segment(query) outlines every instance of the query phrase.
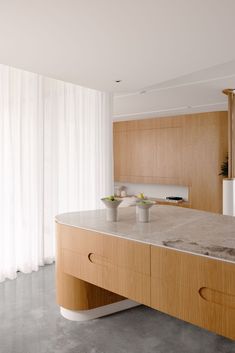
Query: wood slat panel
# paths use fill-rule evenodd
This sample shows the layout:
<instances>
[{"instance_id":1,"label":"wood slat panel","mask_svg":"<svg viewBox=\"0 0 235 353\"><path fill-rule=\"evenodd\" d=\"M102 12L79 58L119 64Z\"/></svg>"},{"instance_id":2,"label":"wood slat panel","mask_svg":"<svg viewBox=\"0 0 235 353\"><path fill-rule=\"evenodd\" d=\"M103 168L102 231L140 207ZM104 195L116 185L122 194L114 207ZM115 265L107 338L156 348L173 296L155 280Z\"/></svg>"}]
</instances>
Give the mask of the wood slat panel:
<instances>
[{"instance_id":1,"label":"wood slat panel","mask_svg":"<svg viewBox=\"0 0 235 353\"><path fill-rule=\"evenodd\" d=\"M64 308L72 310L87 310L96 308L105 305L111 304L125 299L117 294L104 289L82 280L73 276L69 273L65 273L62 262L62 258L61 237L63 233L63 229L60 224L56 224L57 233L56 244L56 291L57 303Z\"/></svg>"},{"instance_id":2,"label":"wood slat panel","mask_svg":"<svg viewBox=\"0 0 235 353\"><path fill-rule=\"evenodd\" d=\"M235 339L235 308L234 304L235 292L235 264L180 252L169 249L151 246L151 307L166 313L217 333L230 338Z\"/></svg>"},{"instance_id":3,"label":"wood slat panel","mask_svg":"<svg viewBox=\"0 0 235 353\"><path fill-rule=\"evenodd\" d=\"M196 209L221 213L222 207L222 179L219 175L220 171L220 167L226 156L227 150L227 112L211 112L174 117L149 119L132 121L118 122L114 122L114 169L115 181L135 183L183 185L190 187L190 201L191 207Z\"/></svg>"},{"instance_id":4,"label":"wood slat panel","mask_svg":"<svg viewBox=\"0 0 235 353\"><path fill-rule=\"evenodd\" d=\"M72 227L61 225L62 230L61 237L62 263L63 271L66 273L125 297L142 303L148 305L150 304L150 246L136 242L97 233Z\"/></svg>"}]
</instances>

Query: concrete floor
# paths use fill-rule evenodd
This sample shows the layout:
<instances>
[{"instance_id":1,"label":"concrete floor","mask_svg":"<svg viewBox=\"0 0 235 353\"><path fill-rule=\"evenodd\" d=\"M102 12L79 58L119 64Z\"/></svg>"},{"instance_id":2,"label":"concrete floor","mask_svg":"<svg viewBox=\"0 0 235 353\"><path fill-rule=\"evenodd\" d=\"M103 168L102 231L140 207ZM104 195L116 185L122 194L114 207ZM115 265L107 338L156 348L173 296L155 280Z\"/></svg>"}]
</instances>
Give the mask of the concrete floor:
<instances>
[{"instance_id":1,"label":"concrete floor","mask_svg":"<svg viewBox=\"0 0 235 353\"><path fill-rule=\"evenodd\" d=\"M0 353L7 353L235 353L235 342L196 327L143 306L132 309L103 318L83 323L71 322L61 317L55 299L54 265L42 267L38 272L26 275L20 274L17 280L9 281L0 284Z\"/></svg>"}]
</instances>

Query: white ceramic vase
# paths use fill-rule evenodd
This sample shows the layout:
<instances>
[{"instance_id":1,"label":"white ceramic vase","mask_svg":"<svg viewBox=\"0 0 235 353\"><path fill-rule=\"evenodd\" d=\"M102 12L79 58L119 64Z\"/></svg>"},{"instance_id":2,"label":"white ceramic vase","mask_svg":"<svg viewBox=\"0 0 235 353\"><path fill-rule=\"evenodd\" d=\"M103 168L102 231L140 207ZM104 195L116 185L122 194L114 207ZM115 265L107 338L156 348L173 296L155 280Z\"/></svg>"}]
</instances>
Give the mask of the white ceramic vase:
<instances>
[{"instance_id":1,"label":"white ceramic vase","mask_svg":"<svg viewBox=\"0 0 235 353\"><path fill-rule=\"evenodd\" d=\"M106 208L106 220L110 222L117 222L118 218L118 207L122 201L123 200L116 200L112 201L105 198L101 199L104 204L105 204Z\"/></svg>"},{"instance_id":2,"label":"white ceramic vase","mask_svg":"<svg viewBox=\"0 0 235 353\"><path fill-rule=\"evenodd\" d=\"M136 206L138 211L137 212L137 221L142 223L146 223L149 222L149 211L150 207L152 207L154 203L145 203L147 204L141 203L137 203Z\"/></svg>"}]
</instances>

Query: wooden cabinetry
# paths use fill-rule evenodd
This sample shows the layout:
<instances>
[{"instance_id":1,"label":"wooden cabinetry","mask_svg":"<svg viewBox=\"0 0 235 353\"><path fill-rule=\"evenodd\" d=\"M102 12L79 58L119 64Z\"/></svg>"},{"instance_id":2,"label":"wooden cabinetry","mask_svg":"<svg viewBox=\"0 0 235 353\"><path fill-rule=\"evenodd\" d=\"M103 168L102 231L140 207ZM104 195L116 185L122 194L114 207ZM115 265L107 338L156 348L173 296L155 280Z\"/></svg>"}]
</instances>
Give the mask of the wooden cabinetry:
<instances>
[{"instance_id":1,"label":"wooden cabinetry","mask_svg":"<svg viewBox=\"0 0 235 353\"><path fill-rule=\"evenodd\" d=\"M97 286L150 306L150 247L149 245L123 239L76 228L60 225L61 229L61 261L64 273L66 273Z\"/></svg>"},{"instance_id":2,"label":"wooden cabinetry","mask_svg":"<svg viewBox=\"0 0 235 353\"><path fill-rule=\"evenodd\" d=\"M234 264L176 251L169 249L151 246L151 307L171 315L228 337L235 339L235 266Z\"/></svg>"},{"instance_id":3,"label":"wooden cabinetry","mask_svg":"<svg viewBox=\"0 0 235 353\"><path fill-rule=\"evenodd\" d=\"M114 123L114 150L115 180L118 181L152 183L183 184L183 178L182 174L183 166L183 160L182 156L183 152L182 139L183 139L182 130L180 124L173 124L174 126L170 128L168 125L163 124L153 127L147 125L142 127L136 126L131 124L123 123Z\"/></svg>"},{"instance_id":4,"label":"wooden cabinetry","mask_svg":"<svg viewBox=\"0 0 235 353\"><path fill-rule=\"evenodd\" d=\"M66 274L64 267L64 263L62 255L63 251L62 242L63 235L66 228L66 235L69 231L67 227L60 224L56 224L57 233L56 242L56 293L57 301L58 305L67 309L74 310L87 310L96 308L105 305L111 304L126 299L117 294L106 290L81 279L77 275L73 276L68 271Z\"/></svg>"},{"instance_id":5,"label":"wooden cabinetry","mask_svg":"<svg viewBox=\"0 0 235 353\"><path fill-rule=\"evenodd\" d=\"M235 340L235 264L166 248L124 239L119 237L86 230L57 223L57 257L56 262L57 284L57 303L64 308L74 310L85 310L120 301L125 297L212 331Z\"/></svg>"},{"instance_id":6,"label":"wooden cabinetry","mask_svg":"<svg viewBox=\"0 0 235 353\"><path fill-rule=\"evenodd\" d=\"M142 120L119 122L114 122L114 171L115 181L124 182L181 185L188 186L190 190L190 203L192 208L215 212L221 212L222 202L222 189L220 173L220 166L226 156L227 150L227 112L215 112L167 118L159 118Z\"/></svg>"},{"instance_id":7,"label":"wooden cabinetry","mask_svg":"<svg viewBox=\"0 0 235 353\"><path fill-rule=\"evenodd\" d=\"M183 184L184 180L182 172L183 170L183 150L182 139L183 141L182 129L180 125L169 128L168 126L159 128L153 129L154 141L153 147L154 151L154 158L152 162L154 166L153 171L153 177L163 181L170 184Z\"/></svg>"}]
</instances>

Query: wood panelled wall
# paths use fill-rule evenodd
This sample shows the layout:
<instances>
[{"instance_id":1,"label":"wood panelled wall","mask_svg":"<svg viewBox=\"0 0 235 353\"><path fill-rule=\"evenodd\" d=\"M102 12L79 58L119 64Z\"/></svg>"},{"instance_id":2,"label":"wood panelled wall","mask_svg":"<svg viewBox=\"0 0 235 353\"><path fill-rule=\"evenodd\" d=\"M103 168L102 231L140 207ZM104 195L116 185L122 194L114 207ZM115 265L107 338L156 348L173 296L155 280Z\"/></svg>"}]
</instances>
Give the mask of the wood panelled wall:
<instances>
[{"instance_id":1,"label":"wood panelled wall","mask_svg":"<svg viewBox=\"0 0 235 353\"><path fill-rule=\"evenodd\" d=\"M196 209L220 213L222 208L222 179L219 175L220 171L220 167L226 156L228 145L227 138L227 112L212 112L172 117L127 121L114 123L114 171L115 181L135 183L169 184L174 185L183 185L189 187L189 198L190 206Z\"/></svg>"}]
</instances>

